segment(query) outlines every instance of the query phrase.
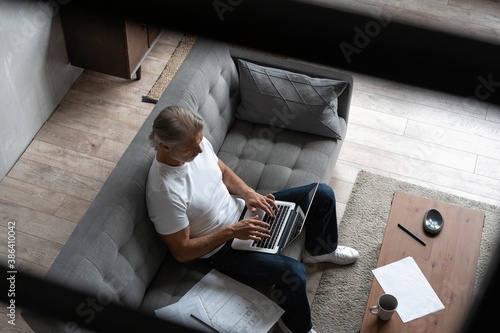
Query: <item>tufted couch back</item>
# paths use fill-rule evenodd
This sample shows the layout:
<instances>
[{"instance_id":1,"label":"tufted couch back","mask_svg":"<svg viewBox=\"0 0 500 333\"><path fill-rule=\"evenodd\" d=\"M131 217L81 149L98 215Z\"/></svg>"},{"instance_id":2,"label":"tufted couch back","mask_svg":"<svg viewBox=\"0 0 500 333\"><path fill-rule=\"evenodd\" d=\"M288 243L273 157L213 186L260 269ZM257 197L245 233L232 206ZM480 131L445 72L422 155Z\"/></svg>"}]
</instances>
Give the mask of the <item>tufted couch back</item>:
<instances>
[{"instance_id":1,"label":"tufted couch back","mask_svg":"<svg viewBox=\"0 0 500 333\"><path fill-rule=\"evenodd\" d=\"M235 119L236 109L240 99L238 72L227 47L214 47L214 41L198 39L196 43L196 52L189 53L180 70L184 71L181 80L177 80L175 85L169 87L164 99L159 100L156 107L161 109L169 105L181 105L199 114L205 121L204 136L212 143L216 154L222 145L228 131Z\"/></svg>"}]
</instances>

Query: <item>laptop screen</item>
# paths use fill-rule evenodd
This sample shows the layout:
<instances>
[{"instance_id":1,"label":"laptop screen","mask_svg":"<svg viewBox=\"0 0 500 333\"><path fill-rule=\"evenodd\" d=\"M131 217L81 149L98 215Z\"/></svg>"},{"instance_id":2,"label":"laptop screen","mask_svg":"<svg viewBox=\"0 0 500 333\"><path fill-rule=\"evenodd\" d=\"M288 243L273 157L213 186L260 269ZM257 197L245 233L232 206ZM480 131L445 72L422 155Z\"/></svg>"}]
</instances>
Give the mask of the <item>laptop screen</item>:
<instances>
[{"instance_id":1,"label":"laptop screen","mask_svg":"<svg viewBox=\"0 0 500 333\"><path fill-rule=\"evenodd\" d=\"M317 190L318 186L319 188L319 183L316 183L316 186L315 186L310 190L305 198L301 202L301 207L305 213L305 216L307 216L310 209L312 205L313 199Z\"/></svg>"}]
</instances>

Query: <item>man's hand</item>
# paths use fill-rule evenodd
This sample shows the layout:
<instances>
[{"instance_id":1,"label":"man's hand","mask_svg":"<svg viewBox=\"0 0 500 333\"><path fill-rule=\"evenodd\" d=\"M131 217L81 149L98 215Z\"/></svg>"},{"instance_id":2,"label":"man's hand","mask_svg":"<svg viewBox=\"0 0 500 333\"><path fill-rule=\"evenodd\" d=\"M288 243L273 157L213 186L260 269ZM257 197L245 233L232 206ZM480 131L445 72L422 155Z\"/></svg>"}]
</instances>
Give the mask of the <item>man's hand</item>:
<instances>
[{"instance_id":1,"label":"man's hand","mask_svg":"<svg viewBox=\"0 0 500 333\"><path fill-rule=\"evenodd\" d=\"M269 231L270 225L260 219L258 215L256 215L250 218L241 220L234 224L230 226L234 233L234 238L245 240L251 239L252 240L260 240L263 238L269 238L270 236Z\"/></svg>"},{"instance_id":2,"label":"man's hand","mask_svg":"<svg viewBox=\"0 0 500 333\"><path fill-rule=\"evenodd\" d=\"M163 240L176 260L180 262L188 262L204 255L231 239L237 238L245 240L254 240L258 241L264 238L270 238L270 225L260 219L258 215L236 222L216 231L203 236L191 238L189 225L185 228L175 233L167 235L161 235Z\"/></svg>"},{"instance_id":3,"label":"man's hand","mask_svg":"<svg viewBox=\"0 0 500 333\"><path fill-rule=\"evenodd\" d=\"M256 213L258 208L262 209L268 215L274 218L275 216L275 212L278 208L275 201L275 197L271 194L263 195L256 192L252 190L246 193L243 197L246 203L247 208L253 213Z\"/></svg>"},{"instance_id":4,"label":"man's hand","mask_svg":"<svg viewBox=\"0 0 500 333\"><path fill-rule=\"evenodd\" d=\"M238 195L244 199L247 207L252 213L256 213L259 208L266 212L270 216L274 218L275 216L274 211L278 209L277 205L276 205L274 196L271 194L263 195L259 194L252 189L221 160L219 158L218 163L221 170L223 181L231 194Z\"/></svg>"}]
</instances>

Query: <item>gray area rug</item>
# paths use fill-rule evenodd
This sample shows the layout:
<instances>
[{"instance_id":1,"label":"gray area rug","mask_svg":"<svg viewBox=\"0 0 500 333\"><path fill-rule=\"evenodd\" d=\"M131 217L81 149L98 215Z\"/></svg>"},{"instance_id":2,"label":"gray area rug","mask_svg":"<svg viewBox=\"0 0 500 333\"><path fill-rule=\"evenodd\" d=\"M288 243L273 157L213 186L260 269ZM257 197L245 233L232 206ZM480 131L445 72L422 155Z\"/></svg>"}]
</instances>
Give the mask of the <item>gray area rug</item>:
<instances>
[{"instance_id":1,"label":"gray area rug","mask_svg":"<svg viewBox=\"0 0 500 333\"><path fill-rule=\"evenodd\" d=\"M479 210L485 213L485 218L475 285L476 291L486 271L488 263L495 248L500 234L500 207L464 198L367 172L362 170L358 174L341 223L339 227L340 243L357 249L361 255L356 263L350 266L337 266L325 264L321 267L324 271L311 307L314 327L318 333L355 333L360 329L373 277L372 271L376 266L382 240L391 205L391 201L395 191L400 191L466 207Z\"/></svg>"}]
</instances>

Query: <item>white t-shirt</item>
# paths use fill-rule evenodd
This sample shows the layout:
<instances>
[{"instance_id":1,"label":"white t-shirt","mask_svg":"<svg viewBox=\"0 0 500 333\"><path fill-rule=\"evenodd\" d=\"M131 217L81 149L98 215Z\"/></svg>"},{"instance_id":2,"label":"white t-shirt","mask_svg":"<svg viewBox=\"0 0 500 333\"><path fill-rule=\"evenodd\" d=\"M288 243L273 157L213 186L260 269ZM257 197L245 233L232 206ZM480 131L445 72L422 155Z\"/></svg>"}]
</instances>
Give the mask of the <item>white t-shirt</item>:
<instances>
[{"instance_id":1,"label":"white t-shirt","mask_svg":"<svg viewBox=\"0 0 500 333\"><path fill-rule=\"evenodd\" d=\"M237 222L245 205L244 200L231 195L222 180L222 173L218 165L218 158L208 140L204 137L200 144L203 151L192 161L177 167L167 165L154 159L149 172L146 190L146 198L149 215L154 224L156 231L160 234L172 234L190 226L190 238L202 236ZM220 247L202 257L207 258L217 251Z\"/></svg>"}]
</instances>

